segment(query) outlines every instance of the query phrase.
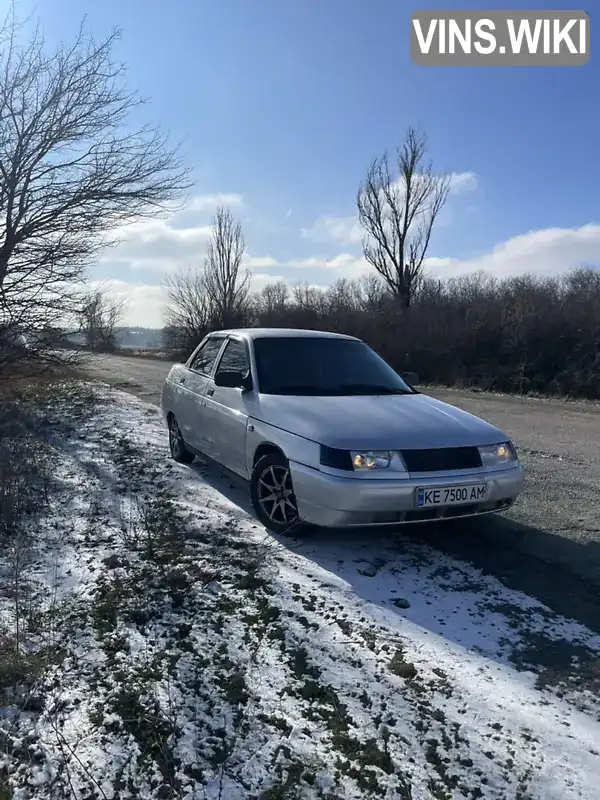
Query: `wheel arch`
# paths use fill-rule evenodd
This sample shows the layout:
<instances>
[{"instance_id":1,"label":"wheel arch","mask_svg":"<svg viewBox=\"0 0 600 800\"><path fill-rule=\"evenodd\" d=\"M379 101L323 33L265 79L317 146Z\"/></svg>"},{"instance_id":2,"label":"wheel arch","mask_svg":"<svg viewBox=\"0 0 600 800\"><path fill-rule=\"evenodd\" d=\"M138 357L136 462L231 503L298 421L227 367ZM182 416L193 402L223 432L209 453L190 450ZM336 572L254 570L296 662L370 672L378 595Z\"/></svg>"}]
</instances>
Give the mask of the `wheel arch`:
<instances>
[{"instance_id":1,"label":"wheel arch","mask_svg":"<svg viewBox=\"0 0 600 800\"><path fill-rule=\"evenodd\" d=\"M271 442L262 442L256 449L253 456L252 466L254 469L260 458L272 453L279 455L287 461L287 457L281 447L278 446Z\"/></svg>"}]
</instances>

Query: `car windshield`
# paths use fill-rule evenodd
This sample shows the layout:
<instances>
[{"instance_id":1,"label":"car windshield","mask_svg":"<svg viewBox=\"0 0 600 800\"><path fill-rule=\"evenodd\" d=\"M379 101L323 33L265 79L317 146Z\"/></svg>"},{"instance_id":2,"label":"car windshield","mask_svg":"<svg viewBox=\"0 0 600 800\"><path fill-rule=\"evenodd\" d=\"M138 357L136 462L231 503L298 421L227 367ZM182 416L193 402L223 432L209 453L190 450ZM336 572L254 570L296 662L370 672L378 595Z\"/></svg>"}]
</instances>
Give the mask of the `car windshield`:
<instances>
[{"instance_id":1,"label":"car windshield","mask_svg":"<svg viewBox=\"0 0 600 800\"><path fill-rule=\"evenodd\" d=\"M254 344L259 392L266 394L314 396L408 394L414 393L397 373L365 343L356 340L320 337L268 337L256 339Z\"/></svg>"}]
</instances>

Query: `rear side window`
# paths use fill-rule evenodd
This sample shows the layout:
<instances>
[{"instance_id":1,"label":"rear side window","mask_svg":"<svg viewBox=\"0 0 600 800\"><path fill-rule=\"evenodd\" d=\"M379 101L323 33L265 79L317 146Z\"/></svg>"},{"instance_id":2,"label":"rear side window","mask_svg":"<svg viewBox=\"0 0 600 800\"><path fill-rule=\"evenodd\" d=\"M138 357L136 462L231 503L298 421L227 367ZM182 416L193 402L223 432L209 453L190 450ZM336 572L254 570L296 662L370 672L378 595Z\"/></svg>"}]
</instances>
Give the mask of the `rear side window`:
<instances>
[{"instance_id":1,"label":"rear side window","mask_svg":"<svg viewBox=\"0 0 600 800\"><path fill-rule=\"evenodd\" d=\"M217 374L224 371L235 371L244 373L248 371L249 366L246 347L244 343L236 340L229 340L224 351L217 370Z\"/></svg>"},{"instance_id":2,"label":"rear side window","mask_svg":"<svg viewBox=\"0 0 600 800\"><path fill-rule=\"evenodd\" d=\"M205 375L210 375L216 359L223 343L223 339L212 338L208 340L200 349L196 354L189 368Z\"/></svg>"}]
</instances>

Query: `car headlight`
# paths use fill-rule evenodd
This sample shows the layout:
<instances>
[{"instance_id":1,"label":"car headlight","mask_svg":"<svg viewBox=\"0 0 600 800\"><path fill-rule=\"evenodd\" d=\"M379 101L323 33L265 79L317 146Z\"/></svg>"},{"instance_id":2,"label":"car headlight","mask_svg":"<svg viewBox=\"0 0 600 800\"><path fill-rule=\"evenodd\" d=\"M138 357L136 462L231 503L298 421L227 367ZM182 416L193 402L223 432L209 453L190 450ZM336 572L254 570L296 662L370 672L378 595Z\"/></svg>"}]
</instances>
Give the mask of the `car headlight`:
<instances>
[{"instance_id":1,"label":"car headlight","mask_svg":"<svg viewBox=\"0 0 600 800\"><path fill-rule=\"evenodd\" d=\"M354 470L369 470L384 469L388 468L397 454L391 451L369 450L371 451L351 451L351 457Z\"/></svg>"},{"instance_id":2,"label":"car headlight","mask_svg":"<svg viewBox=\"0 0 600 800\"><path fill-rule=\"evenodd\" d=\"M406 468L399 451L375 450L368 450L354 451L342 450L320 445L320 465L334 469L352 472L370 472L385 469L389 469L395 472L406 473Z\"/></svg>"},{"instance_id":3,"label":"car headlight","mask_svg":"<svg viewBox=\"0 0 600 800\"><path fill-rule=\"evenodd\" d=\"M512 462L517 460L516 452L511 442L504 442L504 443L493 445L482 446L478 447L483 467L494 466Z\"/></svg>"}]
</instances>

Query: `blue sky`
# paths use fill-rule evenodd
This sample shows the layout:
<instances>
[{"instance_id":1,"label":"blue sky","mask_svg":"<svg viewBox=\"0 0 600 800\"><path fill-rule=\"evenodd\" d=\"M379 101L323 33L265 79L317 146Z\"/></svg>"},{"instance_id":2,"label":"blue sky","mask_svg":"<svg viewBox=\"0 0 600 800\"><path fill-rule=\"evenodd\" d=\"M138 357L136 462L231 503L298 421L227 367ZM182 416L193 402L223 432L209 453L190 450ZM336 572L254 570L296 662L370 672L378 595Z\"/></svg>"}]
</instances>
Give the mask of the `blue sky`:
<instances>
[{"instance_id":1,"label":"blue sky","mask_svg":"<svg viewBox=\"0 0 600 800\"><path fill-rule=\"evenodd\" d=\"M164 272L200 262L213 205L224 198L243 224L257 289L272 278L301 279L320 285L365 271L353 217L356 188L371 157L400 143L408 125L420 125L427 132L434 166L460 176L431 246L432 268L447 276L483 267L499 275L527 271L553 273L583 262L600 263L600 160L597 156L600 116L596 99L599 76L592 32L592 57L586 66L575 68L424 68L411 64L408 46L410 14L422 8L579 8L579 2L414 2L391 0L165 0L38 0L37 5L21 0L23 9L36 9L49 42L72 37L84 15L93 34L103 36L115 25L123 29L116 55L128 64L129 83L152 101L143 113L169 130L174 140L182 140L185 157L194 170L196 198L186 215L133 228L126 243L95 268L94 277L113 280L115 288L131 297L130 322L160 324Z\"/></svg>"}]
</instances>

